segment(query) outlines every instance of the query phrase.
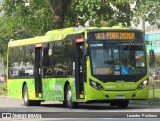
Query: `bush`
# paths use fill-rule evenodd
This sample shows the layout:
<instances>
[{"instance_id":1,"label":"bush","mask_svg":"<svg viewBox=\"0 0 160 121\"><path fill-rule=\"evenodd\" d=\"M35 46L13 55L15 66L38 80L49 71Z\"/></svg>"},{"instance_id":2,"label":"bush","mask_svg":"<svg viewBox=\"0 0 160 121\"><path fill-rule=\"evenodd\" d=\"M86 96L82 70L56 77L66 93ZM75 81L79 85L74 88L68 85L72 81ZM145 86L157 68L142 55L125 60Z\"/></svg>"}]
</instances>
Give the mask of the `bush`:
<instances>
[{"instance_id":1,"label":"bush","mask_svg":"<svg viewBox=\"0 0 160 121\"><path fill-rule=\"evenodd\" d=\"M5 83L0 83L0 95L6 95L7 93L7 84Z\"/></svg>"}]
</instances>

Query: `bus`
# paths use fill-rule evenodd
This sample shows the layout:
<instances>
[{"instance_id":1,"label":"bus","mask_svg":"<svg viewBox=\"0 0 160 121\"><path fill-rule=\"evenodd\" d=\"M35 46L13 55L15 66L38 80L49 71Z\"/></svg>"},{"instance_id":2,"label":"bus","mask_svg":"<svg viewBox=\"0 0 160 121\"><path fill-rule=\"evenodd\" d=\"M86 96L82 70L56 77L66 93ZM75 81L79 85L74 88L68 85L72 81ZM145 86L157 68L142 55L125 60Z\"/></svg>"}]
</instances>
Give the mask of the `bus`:
<instances>
[{"instance_id":1,"label":"bus","mask_svg":"<svg viewBox=\"0 0 160 121\"><path fill-rule=\"evenodd\" d=\"M149 86L149 62L147 58L146 47L144 36L144 33L140 30L115 26L113 27L90 27L86 28L76 27L72 27L61 29L48 31L44 36L37 36L37 37L19 40L12 40L8 42L7 65L7 83L8 95L14 98L22 98L25 106L38 105L44 101L58 101L63 102L64 105L69 108L75 108L80 103L110 103L111 106L117 106L121 108L126 108L128 105L130 100L144 100L148 98Z\"/></svg>"}]
</instances>

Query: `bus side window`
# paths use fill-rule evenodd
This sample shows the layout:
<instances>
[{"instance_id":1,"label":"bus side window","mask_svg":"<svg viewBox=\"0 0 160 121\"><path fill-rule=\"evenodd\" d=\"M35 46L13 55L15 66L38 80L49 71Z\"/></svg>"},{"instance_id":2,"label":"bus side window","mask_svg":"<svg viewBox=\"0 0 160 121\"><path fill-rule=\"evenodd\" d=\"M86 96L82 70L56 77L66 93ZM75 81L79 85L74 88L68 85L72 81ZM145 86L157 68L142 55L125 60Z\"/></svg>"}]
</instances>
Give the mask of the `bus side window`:
<instances>
[{"instance_id":1,"label":"bus side window","mask_svg":"<svg viewBox=\"0 0 160 121\"><path fill-rule=\"evenodd\" d=\"M42 62L43 68L43 76L46 76L47 74L47 69L49 66L49 55L48 57L49 44L48 43L44 45L42 56L44 56L41 58L43 58Z\"/></svg>"},{"instance_id":2,"label":"bus side window","mask_svg":"<svg viewBox=\"0 0 160 121\"><path fill-rule=\"evenodd\" d=\"M49 51L50 49L49 55L50 61L49 65L52 67L54 67L54 66L56 62L54 57L54 53L55 43L52 43L52 47L51 45L50 47Z\"/></svg>"},{"instance_id":3,"label":"bus side window","mask_svg":"<svg viewBox=\"0 0 160 121\"><path fill-rule=\"evenodd\" d=\"M44 66L48 67L49 65L49 59L48 54L48 50L49 49L45 48L43 50L43 66Z\"/></svg>"}]
</instances>

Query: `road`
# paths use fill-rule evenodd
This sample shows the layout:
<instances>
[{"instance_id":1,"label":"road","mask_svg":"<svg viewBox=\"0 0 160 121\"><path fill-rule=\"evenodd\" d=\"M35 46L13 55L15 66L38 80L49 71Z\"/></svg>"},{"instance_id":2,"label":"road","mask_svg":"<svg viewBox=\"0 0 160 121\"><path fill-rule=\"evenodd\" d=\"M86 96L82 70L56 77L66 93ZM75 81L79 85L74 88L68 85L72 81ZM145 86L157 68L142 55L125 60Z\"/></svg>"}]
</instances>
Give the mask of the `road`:
<instances>
[{"instance_id":1,"label":"road","mask_svg":"<svg viewBox=\"0 0 160 121\"><path fill-rule=\"evenodd\" d=\"M109 104L80 104L79 108L73 109L69 109L62 106L64 105L60 102L47 101L42 103L40 106L35 106L27 107L23 105L23 101L20 99L15 99L5 96L0 96L0 111L1 115L5 112L14 114L16 115L25 116L31 113L37 114L38 117L39 115L47 120L47 121L52 119L50 118L54 118L54 120L71 120L75 119L78 121L89 121L87 120L97 121L96 118L98 118L102 120L102 121L107 118L113 119L116 121L123 119L124 121L128 119L132 120L131 121L135 118L141 119L142 118L146 121L150 118L152 118L152 121L156 121L160 120L156 118L156 114L159 119L160 117L160 104L153 105L149 105L147 104L149 103L132 101L126 109L120 109L117 107L112 107L111 108Z\"/></svg>"}]
</instances>

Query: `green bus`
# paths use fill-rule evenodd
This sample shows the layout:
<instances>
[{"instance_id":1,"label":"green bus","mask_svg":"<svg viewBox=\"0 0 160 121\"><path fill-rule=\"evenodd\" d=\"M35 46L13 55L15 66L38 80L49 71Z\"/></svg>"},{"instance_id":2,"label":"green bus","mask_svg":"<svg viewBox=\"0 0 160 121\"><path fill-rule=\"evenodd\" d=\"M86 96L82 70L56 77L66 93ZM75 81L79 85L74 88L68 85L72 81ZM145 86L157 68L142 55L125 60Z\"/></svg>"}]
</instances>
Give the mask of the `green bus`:
<instances>
[{"instance_id":1,"label":"green bus","mask_svg":"<svg viewBox=\"0 0 160 121\"><path fill-rule=\"evenodd\" d=\"M72 108L76 107L80 103L109 103L113 106L117 106L123 108L127 107L129 103L129 100L142 100L148 98L149 86L149 64L148 64L144 34L141 30L119 27L118 25L113 27L91 27L85 28L73 27L49 31L45 35L27 39L17 40L11 40L8 45L7 68L7 77L8 95L14 98L23 98L25 106L38 105L43 101L58 101L63 102L66 107Z\"/></svg>"}]
</instances>

